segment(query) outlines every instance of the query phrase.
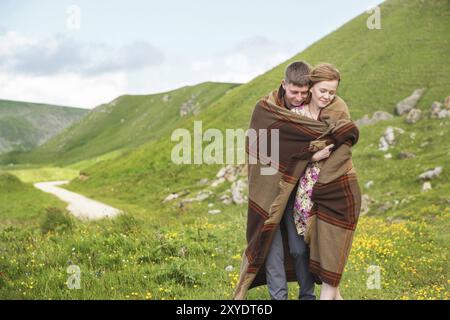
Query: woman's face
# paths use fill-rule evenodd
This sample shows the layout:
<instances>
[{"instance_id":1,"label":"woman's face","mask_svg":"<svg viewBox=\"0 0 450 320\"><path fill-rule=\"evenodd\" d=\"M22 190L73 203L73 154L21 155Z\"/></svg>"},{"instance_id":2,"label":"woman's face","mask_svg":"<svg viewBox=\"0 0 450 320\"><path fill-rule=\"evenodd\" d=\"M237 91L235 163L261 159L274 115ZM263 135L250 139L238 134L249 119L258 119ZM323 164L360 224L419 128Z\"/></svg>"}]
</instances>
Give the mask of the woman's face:
<instances>
[{"instance_id":1,"label":"woman's face","mask_svg":"<svg viewBox=\"0 0 450 320\"><path fill-rule=\"evenodd\" d=\"M322 81L317 83L311 87L310 91L312 95L311 98L312 102L320 108L326 107L334 99L339 82L336 79L331 81Z\"/></svg>"}]
</instances>

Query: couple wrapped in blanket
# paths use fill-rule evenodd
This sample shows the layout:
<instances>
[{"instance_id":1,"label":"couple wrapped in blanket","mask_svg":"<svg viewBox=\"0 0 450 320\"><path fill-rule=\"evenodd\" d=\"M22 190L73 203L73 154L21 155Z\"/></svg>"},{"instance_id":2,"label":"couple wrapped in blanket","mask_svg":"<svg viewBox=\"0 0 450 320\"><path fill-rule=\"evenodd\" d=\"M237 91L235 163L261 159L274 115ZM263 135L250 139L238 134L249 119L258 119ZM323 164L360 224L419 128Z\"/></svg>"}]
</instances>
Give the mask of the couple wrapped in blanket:
<instances>
[{"instance_id":1,"label":"couple wrapped in blanket","mask_svg":"<svg viewBox=\"0 0 450 320\"><path fill-rule=\"evenodd\" d=\"M315 284L322 284L320 299L342 299L339 290L339 284L349 255L361 205L361 194L355 169L353 165L351 147L357 143L359 135L358 127L351 121L346 103L336 94L341 79L339 71L331 64L321 64L312 69L305 62L297 61L287 67L279 89L270 93L256 104L249 127L260 133L256 141L246 140L246 154L257 160L248 164L249 192L246 235L247 246L243 254L239 278L234 294L234 299L244 299L251 288L267 284L271 299L287 299L287 282L296 281L300 284L299 299L316 299L314 292ZM268 163L257 146L262 142L270 142L272 130L277 130L279 154L277 160ZM263 174L261 169L269 166L275 167L274 174Z\"/></svg>"}]
</instances>

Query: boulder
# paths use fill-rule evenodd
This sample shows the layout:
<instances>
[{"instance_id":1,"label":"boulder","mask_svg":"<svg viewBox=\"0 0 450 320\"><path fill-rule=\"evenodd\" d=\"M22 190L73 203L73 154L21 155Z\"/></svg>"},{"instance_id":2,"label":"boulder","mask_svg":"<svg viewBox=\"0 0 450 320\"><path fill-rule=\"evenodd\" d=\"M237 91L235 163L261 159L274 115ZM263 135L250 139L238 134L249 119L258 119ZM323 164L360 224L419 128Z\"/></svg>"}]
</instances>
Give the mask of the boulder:
<instances>
[{"instance_id":1,"label":"boulder","mask_svg":"<svg viewBox=\"0 0 450 320\"><path fill-rule=\"evenodd\" d=\"M412 108L408 113L406 119L406 123L410 124L414 124L418 122L420 120L422 112L420 109L418 109Z\"/></svg>"},{"instance_id":2,"label":"boulder","mask_svg":"<svg viewBox=\"0 0 450 320\"><path fill-rule=\"evenodd\" d=\"M445 109L441 109L443 110L440 110L437 116L437 118L441 119L444 118L450 117L450 111Z\"/></svg>"},{"instance_id":3,"label":"boulder","mask_svg":"<svg viewBox=\"0 0 450 320\"><path fill-rule=\"evenodd\" d=\"M439 113L440 112L442 107L442 103L440 102L434 101L430 108L430 117L433 118L437 118Z\"/></svg>"},{"instance_id":4,"label":"boulder","mask_svg":"<svg viewBox=\"0 0 450 320\"><path fill-rule=\"evenodd\" d=\"M230 196L228 195L223 195L220 197L220 201L225 204L228 205L232 203L232 200Z\"/></svg>"},{"instance_id":5,"label":"boulder","mask_svg":"<svg viewBox=\"0 0 450 320\"><path fill-rule=\"evenodd\" d=\"M383 111L377 111L372 115L371 119L368 115L364 115L361 119L355 121L355 124L359 127L366 125L369 125L374 124L380 121L388 120L393 118L393 115L387 112Z\"/></svg>"},{"instance_id":6,"label":"boulder","mask_svg":"<svg viewBox=\"0 0 450 320\"><path fill-rule=\"evenodd\" d=\"M424 192L428 191L432 189L431 184L429 181L427 181L423 183L422 188L422 192Z\"/></svg>"},{"instance_id":7,"label":"boulder","mask_svg":"<svg viewBox=\"0 0 450 320\"><path fill-rule=\"evenodd\" d=\"M245 202L246 200L246 196L245 198L244 193L247 187L247 183L242 179L238 180L232 184L231 188L232 198L233 202L237 204L241 204Z\"/></svg>"},{"instance_id":8,"label":"boulder","mask_svg":"<svg viewBox=\"0 0 450 320\"><path fill-rule=\"evenodd\" d=\"M370 209L370 204L373 202L369 195L363 193L361 201L361 206L360 215L362 216L368 213Z\"/></svg>"},{"instance_id":9,"label":"boulder","mask_svg":"<svg viewBox=\"0 0 450 320\"><path fill-rule=\"evenodd\" d=\"M365 188L368 189L370 189L374 184L373 180L368 181L365 185Z\"/></svg>"},{"instance_id":10,"label":"boulder","mask_svg":"<svg viewBox=\"0 0 450 320\"><path fill-rule=\"evenodd\" d=\"M411 152L406 151L402 151L402 153L401 151L398 157L403 160L403 159L407 159L414 158L415 156L415 154Z\"/></svg>"},{"instance_id":11,"label":"boulder","mask_svg":"<svg viewBox=\"0 0 450 320\"><path fill-rule=\"evenodd\" d=\"M430 180L435 178L439 176L442 172L442 167L436 167L435 169L429 170L425 172L420 175L419 174L419 179L424 180Z\"/></svg>"},{"instance_id":12,"label":"boulder","mask_svg":"<svg viewBox=\"0 0 450 320\"><path fill-rule=\"evenodd\" d=\"M405 114L415 107L422 96L425 90L426 89L416 89L410 96L401 101L396 105L395 112L397 115L401 115Z\"/></svg>"},{"instance_id":13,"label":"boulder","mask_svg":"<svg viewBox=\"0 0 450 320\"><path fill-rule=\"evenodd\" d=\"M166 197L163 201L163 203L170 201L171 201L178 198L180 196L176 193L172 193Z\"/></svg>"},{"instance_id":14,"label":"boulder","mask_svg":"<svg viewBox=\"0 0 450 320\"><path fill-rule=\"evenodd\" d=\"M382 137L380 138L378 148L382 151L387 151L389 147L397 143L396 142L394 131L400 134L401 134L405 133L403 129L389 126L390 127L387 127Z\"/></svg>"}]
</instances>

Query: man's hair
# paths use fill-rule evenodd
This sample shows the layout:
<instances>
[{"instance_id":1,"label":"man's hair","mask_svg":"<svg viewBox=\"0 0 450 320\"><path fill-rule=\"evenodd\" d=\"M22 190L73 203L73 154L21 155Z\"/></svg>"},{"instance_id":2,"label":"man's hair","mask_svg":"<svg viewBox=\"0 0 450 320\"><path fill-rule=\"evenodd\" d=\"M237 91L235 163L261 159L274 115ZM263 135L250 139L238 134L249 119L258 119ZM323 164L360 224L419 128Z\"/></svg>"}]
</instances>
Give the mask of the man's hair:
<instances>
[{"instance_id":1,"label":"man's hair","mask_svg":"<svg viewBox=\"0 0 450 320\"><path fill-rule=\"evenodd\" d=\"M311 70L310 65L303 61L297 61L288 65L285 70L285 82L301 87L306 86L310 86L310 81L309 74Z\"/></svg>"}]
</instances>

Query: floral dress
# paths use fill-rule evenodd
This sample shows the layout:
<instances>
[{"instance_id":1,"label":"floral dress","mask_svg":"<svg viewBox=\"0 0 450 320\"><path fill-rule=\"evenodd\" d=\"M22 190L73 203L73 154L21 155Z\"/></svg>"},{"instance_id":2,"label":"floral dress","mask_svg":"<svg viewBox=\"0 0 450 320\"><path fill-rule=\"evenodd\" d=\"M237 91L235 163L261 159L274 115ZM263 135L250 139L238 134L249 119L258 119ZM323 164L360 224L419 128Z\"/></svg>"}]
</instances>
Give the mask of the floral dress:
<instances>
[{"instance_id":1,"label":"floral dress","mask_svg":"<svg viewBox=\"0 0 450 320\"><path fill-rule=\"evenodd\" d=\"M304 235L307 225L307 219L309 218L311 210L314 204L312 200L311 200L313 188L319 177L320 169L317 162L309 163L305 171L304 175L300 178L298 188L296 194L293 212L295 225L299 235ZM304 105L298 107L292 108L291 111L301 115L306 116L306 113L304 109Z\"/></svg>"}]
</instances>

